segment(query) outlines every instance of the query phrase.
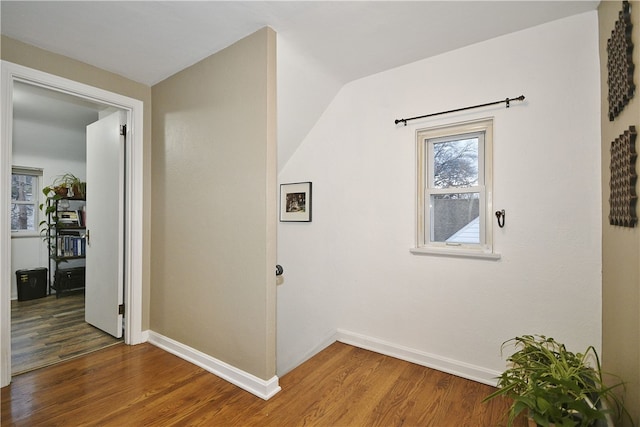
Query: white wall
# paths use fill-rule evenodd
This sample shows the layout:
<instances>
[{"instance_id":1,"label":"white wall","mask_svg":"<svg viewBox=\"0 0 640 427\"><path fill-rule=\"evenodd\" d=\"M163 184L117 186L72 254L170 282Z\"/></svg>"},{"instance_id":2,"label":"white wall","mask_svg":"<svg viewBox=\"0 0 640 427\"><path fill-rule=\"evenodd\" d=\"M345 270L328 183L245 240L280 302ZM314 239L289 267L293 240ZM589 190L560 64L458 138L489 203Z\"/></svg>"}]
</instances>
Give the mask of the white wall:
<instances>
[{"instance_id":1,"label":"white wall","mask_svg":"<svg viewBox=\"0 0 640 427\"><path fill-rule=\"evenodd\" d=\"M546 334L565 342L571 350L582 351L590 344L601 347L601 285L599 72L597 15L594 11L498 38L352 82L344 86L278 176L280 183L313 181L313 223L279 223L278 262L286 268L283 282L278 288L278 375L282 375L335 337L362 335L362 341L420 356L418 360L488 382L505 365L500 353L501 342L524 333ZM411 255L415 231L415 134L417 129L489 116L494 116L494 210L506 209L506 228L494 230L494 244L503 259L494 261ZM526 101L506 109L504 105L415 121L405 127L394 125L394 119L451 109L525 94Z\"/></svg>"},{"instance_id":2,"label":"white wall","mask_svg":"<svg viewBox=\"0 0 640 427\"><path fill-rule=\"evenodd\" d=\"M86 176L86 133L85 128L70 128L61 123L54 125L35 121L15 119L13 123L13 142L12 163L16 166L43 168L43 185L48 185L59 175L70 172L84 180ZM39 236L24 237L12 238L11 243L11 262L12 276L11 299L17 299L17 292L15 270L48 267L48 252L45 244ZM40 193L41 204L44 200L44 196Z\"/></svg>"},{"instance_id":3,"label":"white wall","mask_svg":"<svg viewBox=\"0 0 640 427\"><path fill-rule=\"evenodd\" d=\"M340 89L341 85L337 78L333 77L321 64L285 37L278 33L277 40L277 63L278 109L278 167L280 171L293 154L300 143L311 129Z\"/></svg>"}]
</instances>

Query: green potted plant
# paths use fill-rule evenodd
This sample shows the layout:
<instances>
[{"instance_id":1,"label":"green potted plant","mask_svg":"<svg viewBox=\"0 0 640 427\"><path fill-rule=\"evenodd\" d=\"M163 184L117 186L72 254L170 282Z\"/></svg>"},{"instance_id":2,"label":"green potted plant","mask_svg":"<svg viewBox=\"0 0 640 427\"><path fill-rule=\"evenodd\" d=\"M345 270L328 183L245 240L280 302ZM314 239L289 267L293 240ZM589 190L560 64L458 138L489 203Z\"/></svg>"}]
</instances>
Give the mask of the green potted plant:
<instances>
[{"instance_id":1,"label":"green potted plant","mask_svg":"<svg viewBox=\"0 0 640 427\"><path fill-rule=\"evenodd\" d=\"M507 345L513 344L517 351L507 358L509 366L498 378L498 390L487 397L485 401L501 396L511 398L513 402L509 410L509 426L523 411L528 410L530 425L563 427L568 426L592 427L607 426L611 413L620 418L623 412L633 421L619 399L612 390L623 383L617 383L608 387L603 381L599 357L593 346L589 346L584 353L573 353L567 350L565 345L541 335L524 335L505 341L502 345L502 352Z\"/></svg>"},{"instance_id":2,"label":"green potted plant","mask_svg":"<svg viewBox=\"0 0 640 427\"><path fill-rule=\"evenodd\" d=\"M58 199L67 197L72 198L79 198L81 199L85 197L86 183L81 181L80 179L71 173L66 173L59 176L53 181L51 185L45 186L42 191L45 196L49 199L58 196Z\"/></svg>"},{"instance_id":3,"label":"green potted plant","mask_svg":"<svg viewBox=\"0 0 640 427\"><path fill-rule=\"evenodd\" d=\"M44 240L48 242L50 237L49 229L54 226L58 222L56 206L52 201L60 200L66 198L83 199L85 196L86 184L73 174L68 172L55 178L52 183L41 190L46 197L46 201L38 206L44 214L45 218L39 223L40 227L40 232Z\"/></svg>"},{"instance_id":4,"label":"green potted plant","mask_svg":"<svg viewBox=\"0 0 640 427\"><path fill-rule=\"evenodd\" d=\"M45 194L51 191L61 195L62 197L79 198L84 198L86 184L73 174L71 173L65 173L55 179L49 189Z\"/></svg>"}]
</instances>

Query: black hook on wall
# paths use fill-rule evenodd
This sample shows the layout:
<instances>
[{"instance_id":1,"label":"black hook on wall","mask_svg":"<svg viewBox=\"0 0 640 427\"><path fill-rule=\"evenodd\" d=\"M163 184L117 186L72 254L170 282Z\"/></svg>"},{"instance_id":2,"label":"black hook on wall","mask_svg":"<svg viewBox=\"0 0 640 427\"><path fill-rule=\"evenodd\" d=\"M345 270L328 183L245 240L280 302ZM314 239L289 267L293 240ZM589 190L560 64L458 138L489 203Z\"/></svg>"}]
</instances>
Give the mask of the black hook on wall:
<instances>
[{"instance_id":1,"label":"black hook on wall","mask_svg":"<svg viewBox=\"0 0 640 427\"><path fill-rule=\"evenodd\" d=\"M504 209L502 210L494 212L497 218L498 226L501 228L503 228L505 224L505 220L506 214Z\"/></svg>"}]
</instances>

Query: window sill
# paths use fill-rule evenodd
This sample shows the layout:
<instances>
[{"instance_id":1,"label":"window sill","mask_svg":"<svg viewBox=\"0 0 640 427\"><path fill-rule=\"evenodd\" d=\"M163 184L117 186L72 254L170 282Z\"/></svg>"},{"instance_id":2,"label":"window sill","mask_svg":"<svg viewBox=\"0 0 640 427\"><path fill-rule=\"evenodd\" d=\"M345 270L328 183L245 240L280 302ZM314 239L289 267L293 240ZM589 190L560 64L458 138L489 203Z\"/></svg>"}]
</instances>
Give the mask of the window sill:
<instances>
[{"instance_id":1,"label":"window sill","mask_svg":"<svg viewBox=\"0 0 640 427\"><path fill-rule=\"evenodd\" d=\"M501 259L501 254L484 252L480 251L440 248L428 248L423 247L419 248L411 248L410 252L415 255L446 256L444 257L466 258L481 259L492 260L497 260Z\"/></svg>"},{"instance_id":2,"label":"window sill","mask_svg":"<svg viewBox=\"0 0 640 427\"><path fill-rule=\"evenodd\" d=\"M28 232L12 232L11 234L11 238L27 238L42 237L40 233L38 232L26 231Z\"/></svg>"}]
</instances>

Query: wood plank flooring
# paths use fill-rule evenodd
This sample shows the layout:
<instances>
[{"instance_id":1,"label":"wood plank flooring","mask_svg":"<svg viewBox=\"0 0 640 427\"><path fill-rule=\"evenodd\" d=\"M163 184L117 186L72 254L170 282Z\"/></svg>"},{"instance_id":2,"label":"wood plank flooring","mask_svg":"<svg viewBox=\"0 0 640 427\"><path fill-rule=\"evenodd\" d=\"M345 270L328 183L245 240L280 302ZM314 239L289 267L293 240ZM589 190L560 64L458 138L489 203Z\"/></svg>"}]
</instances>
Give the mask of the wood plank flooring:
<instances>
[{"instance_id":1,"label":"wood plank flooring","mask_svg":"<svg viewBox=\"0 0 640 427\"><path fill-rule=\"evenodd\" d=\"M2 389L2 426L310 426L385 426L482 427L505 426L508 401L497 399L487 403L481 402L494 388L417 365L340 343L335 343L279 380L283 390L267 402L179 358L149 344L133 346L118 345L46 368L15 377L11 385ZM515 426L526 426L526 420L518 419Z\"/></svg>"},{"instance_id":2,"label":"wood plank flooring","mask_svg":"<svg viewBox=\"0 0 640 427\"><path fill-rule=\"evenodd\" d=\"M24 372L53 364L79 355L115 344L121 341L84 322L84 293L78 293L65 295L58 299L53 295L43 298L24 301L15 300L11 302L12 321L11 325L12 365L12 372L14 376Z\"/></svg>"}]
</instances>

